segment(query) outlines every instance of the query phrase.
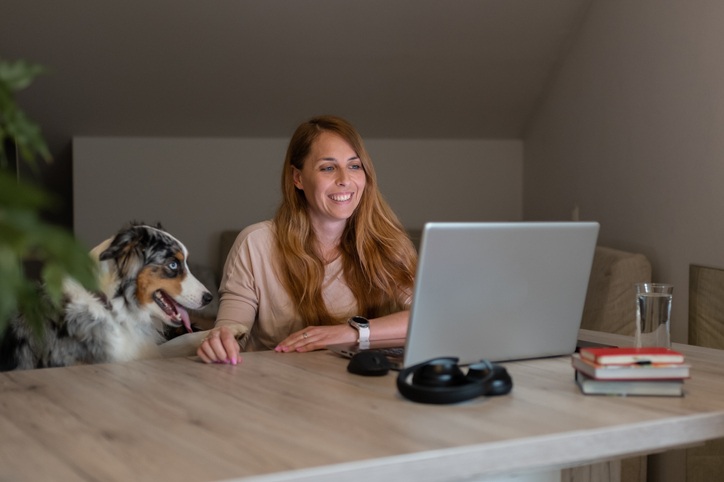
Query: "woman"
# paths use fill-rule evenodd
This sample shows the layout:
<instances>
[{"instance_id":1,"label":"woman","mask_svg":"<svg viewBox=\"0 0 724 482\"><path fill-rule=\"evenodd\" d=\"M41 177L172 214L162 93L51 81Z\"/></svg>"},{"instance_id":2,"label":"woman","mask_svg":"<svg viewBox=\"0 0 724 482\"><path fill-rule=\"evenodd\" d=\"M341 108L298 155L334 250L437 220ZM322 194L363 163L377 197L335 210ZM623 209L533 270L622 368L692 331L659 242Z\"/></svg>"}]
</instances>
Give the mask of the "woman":
<instances>
[{"instance_id":1,"label":"woman","mask_svg":"<svg viewBox=\"0 0 724 482\"><path fill-rule=\"evenodd\" d=\"M339 117L323 116L311 119L298 127L288 145L282 176L282 202L273 220L252 225L241 232L227 258L220 289L220 307L215 326L197 349L197 355L207 363L237 363L241 347L247 351L273 349L279 352L303 352L324 348L327 344L404 337L407 329L417 253L400 223L379 192L374 168L360 136L351 124ZM346 323L355 314L369 319L369 330L362 323Z\"/></svg>"}]
</instances>

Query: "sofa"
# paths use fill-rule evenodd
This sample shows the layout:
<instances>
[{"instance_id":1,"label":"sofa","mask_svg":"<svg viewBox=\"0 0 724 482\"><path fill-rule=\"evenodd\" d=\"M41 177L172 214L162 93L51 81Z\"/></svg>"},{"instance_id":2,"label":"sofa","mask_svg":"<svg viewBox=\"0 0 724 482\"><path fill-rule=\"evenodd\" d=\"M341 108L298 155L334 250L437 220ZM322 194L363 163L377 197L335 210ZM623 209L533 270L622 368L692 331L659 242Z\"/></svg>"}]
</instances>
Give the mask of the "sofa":
<instances>
[{"instance_id":1,"label":"sofa","mask_svg":"<svg viewBox=\"0 0 724 482\"><path fill-rule=\"evenodd\" d=\"M581 328L592 330L634 336L636 313L634 293L634 283L645 282L651 281L651 265L647 258L641 254L631 253L607 247L596 246L582 318Z\"/></svg>"}]
</instances>

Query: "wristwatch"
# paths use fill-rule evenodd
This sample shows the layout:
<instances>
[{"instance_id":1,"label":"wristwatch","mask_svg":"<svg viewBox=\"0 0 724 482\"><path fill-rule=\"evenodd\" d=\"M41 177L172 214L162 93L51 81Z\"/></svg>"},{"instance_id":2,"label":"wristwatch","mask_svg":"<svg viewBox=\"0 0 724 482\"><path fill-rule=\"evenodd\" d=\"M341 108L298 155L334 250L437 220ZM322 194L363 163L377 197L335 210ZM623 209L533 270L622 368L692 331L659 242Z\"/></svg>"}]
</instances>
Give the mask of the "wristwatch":
<instances>
[{"instance_id":1,"label":"wristwatch","mask_svg":"<svg viewBox=\"0 0 724 482\"><path fill-rule=\"evenodd\" d=\"M370 337L370 331L369 320L361 316L353 316L348 320L348 324L357 330L359 335L358 340L357 340L359 344L368 344Z\"/></svg>"}]
</instances>

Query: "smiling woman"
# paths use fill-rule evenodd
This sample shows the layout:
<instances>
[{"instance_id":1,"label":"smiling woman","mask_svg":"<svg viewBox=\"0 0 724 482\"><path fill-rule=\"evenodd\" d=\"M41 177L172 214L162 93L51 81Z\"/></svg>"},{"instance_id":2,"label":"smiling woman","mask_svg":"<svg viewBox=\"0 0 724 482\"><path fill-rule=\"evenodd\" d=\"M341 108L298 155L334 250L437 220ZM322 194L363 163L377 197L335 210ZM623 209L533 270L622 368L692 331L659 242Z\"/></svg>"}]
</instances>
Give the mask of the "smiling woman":
<instances>
[{"instance_id":1,"label":"smiling woman","mask_svg":"<svg viewBox=\"0 0 724 482\"><path fill-rule=\"evenodd\" d=\"M290 140L282 173L282 202L273 220L250 226L240 233L227 258L220 289L220 306L215 329L202 343L197 352L204 361L237 363L239 350L312 351L330 344L365 339L399 338L405 336L416 262L416 252L403 227L378 190L374 167L360 136L350 123L338 117L324 116L314 118L300 125ZM364 333L346 322L356 315L371 319Z\"/></svg>"},{"instance_id":2,"label":"smiling woman","mask_svg":"<svg viewBox=\"0 0 724 482\"><path fill-rule=\"evenodd\" d=\"M325 131L320 134L313 145L307 161L300 166L292 165L294 186L303 193L308 206L308 214L318 241L318 254L327 264L339 255L339 238L346 222L352 215L358 206L366 184L365 172L361 160L349 143L337 134Z\"/></svg>"}]
</instances>

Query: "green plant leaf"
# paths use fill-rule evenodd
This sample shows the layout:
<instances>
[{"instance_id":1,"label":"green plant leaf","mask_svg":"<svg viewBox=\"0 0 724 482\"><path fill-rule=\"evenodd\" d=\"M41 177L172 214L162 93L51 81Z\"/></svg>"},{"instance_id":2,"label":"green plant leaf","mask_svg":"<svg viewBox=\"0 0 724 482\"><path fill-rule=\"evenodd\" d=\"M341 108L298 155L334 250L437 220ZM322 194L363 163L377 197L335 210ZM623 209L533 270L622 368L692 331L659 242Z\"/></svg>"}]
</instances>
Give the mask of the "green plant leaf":
<instances>
[{"instance_id":1,"label":"green plant leaf","mask_svg":"<svg viewBox=\"0 0 724 482\"><path fill-rule=\"evenodd\" d=\"M37 210L46 208L52 205L52 197L40 189L26 183L20 185L16 179L6 172L0 170L0 208L22 208L32 210Z\"/></svg>"},{"instance_id":2,"label":"green plant leaf","mask_svg":"<svg viewBox=\"0 0 724 482\"><path fill-rule=\"evenodd\" d=\"M17 294L20 290L23 279L22 267L14 251L7 246L0 244L0 277L2 289L0 289L0 334L4 326L4 321L8 319L17 309Z\"/></svg>"},{"instance_id":3,"label":"green plant leaf","mask_svg":"<svg viewBox=\"0 0 724 482\"><path fill-rule=\"evenodd\" d=\"M15 102L14 95L17 91L27 88L37 76L46 72L44 67L26 62L21 60L13 62L0 59L0 167L7 166L8 160L5 145L6 138L14 141L20 155L31 167L35 167L36 158L39 157L47 162L51 160L50 152L38 126L28 118Z\"/></svg>"},{"instance_id":4,"label":"green plant leaf","mask_svg":"<svg viewBox=\"0 0 724 482\"><path fill-rule=\"evenodd\" d=\"M28 63L27 61L21 60L13 62L0 59L0 82L8 87L11 91L15 92L27 88L37 76L45 72L47 70L40 65Z\"/></svg>"},{"instance_id":5,"label":"green plant leaf","mask_svg":"<svg viewBox=\"0 0 724 482\"><path fill-rule=\"evenodd\" d=\"M41 327L43 318L59 309L62 298L62 286L67 276L73 278L88 290L97 290L95 266L86 249L66 230L43 222L39 216L40 210L53 206L53 198L43 190L18 181L1 169L8 165L8 156L5 150L7 140L13 141L21 159L33 168L38 157L47 162L51 160L50 152L38 126L27 117L14 100L15 93L28 87L37 76L45 72L45 68L22 60L13 62L0 59L0 333L4 330L11 316L19 311L37 328ZM41 266L40 280L30 279L25 272L25 268L35 263ZM38 285L41 280L44 286Z\"/></svg>"},{"instance_id":6,"label":"green plant leaf","mask_svg":"<svg viewBox=\"0 0 724 482\"><path fill-rule=\"evenodd\" d=\"M54 310L59 310L62 299L62 287L65 277L72 277L88 290L98 289L95 273L96 266L85 248L66 230L43 222L38 215L38 207L45 204L46 196L36 188L20 183L9 186L14 198L0 193L0 281L0 332L4 328L10 316L16 311L21 311L34 327L41 326L42 319ZM47 296L42 296L35 282L24 277L23 264L33 262L42 265L41 276ZM2 187L4 174L0 172L0 185Z\"/></svg>"}]
</instances>

